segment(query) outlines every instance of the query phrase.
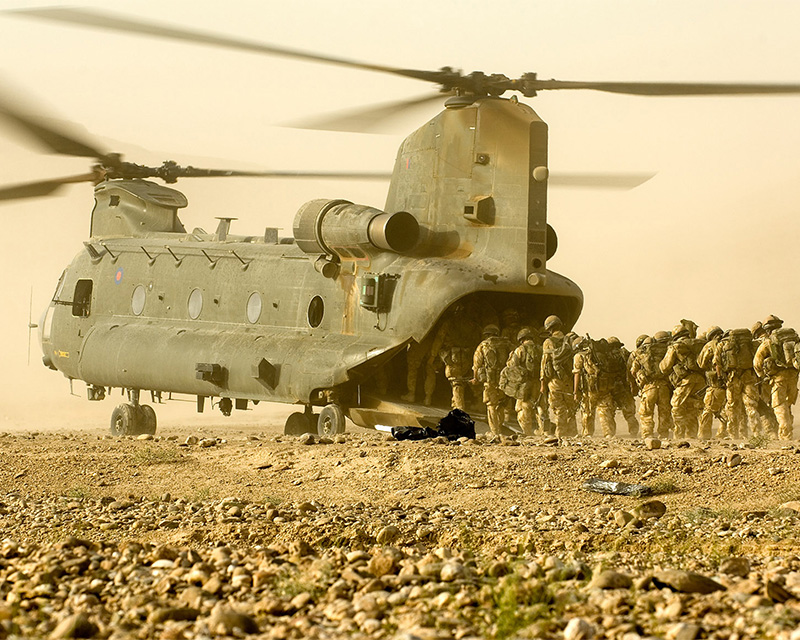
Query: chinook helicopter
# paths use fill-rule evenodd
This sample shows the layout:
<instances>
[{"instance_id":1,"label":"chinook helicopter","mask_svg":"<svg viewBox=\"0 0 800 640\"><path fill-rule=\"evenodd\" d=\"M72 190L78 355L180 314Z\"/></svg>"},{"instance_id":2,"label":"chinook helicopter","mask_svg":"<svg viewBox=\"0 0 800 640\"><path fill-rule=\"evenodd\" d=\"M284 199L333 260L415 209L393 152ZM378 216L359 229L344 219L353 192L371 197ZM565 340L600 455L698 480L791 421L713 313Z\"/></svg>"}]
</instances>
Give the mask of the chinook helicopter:
<instances>
[{"instance_id":1,"label":"chinook helicopter","mask_svg":"<svg viewBox=\"0 0 800 640\"><path fill-rule=\"evenodd\" d=\"M0 200L48 195L68 184L85 181L96 184L89 238L62 275L38 329L45 365L87 385L88 400L103 401L113 388L123 389L129 400L112 411L111 430L115 436L156 432L156 411L142 401L147 393L155 404L180 394L196 397L199 412L212 400L225 415L263 400L304 406L286 420L285 433L296 434L313 430L325 436L344 431L346 417L359 426L429 424L444 414L449 403L447 384L439 372L439 394L430 405L412 402L418 389L405 389L410 347L427 343L449 315L458 312L488 323L506 308L515 308L527 323L538 325L553 313L571 327L581 312L584 297L575 282L546 268L557 247L555 231L547 224L547 188L557 180L547 169L548 126L510 91L532 99L539 91L584 89L636 95L714 95L799 93L800 85L542 81L532 72L515 79L498 74L411 70L362 63L76 9L37 9L6 12L23 16L290 57L413 78L438 85L447 98L443 111L406 138L398 150L385 205L380 209L339 199L314 199L301 207L294 218L293 237L281 237L273 227L256 236L231 233L232 217L222 217L215 232L187 231L179 212L188 205L183 193L150 180L156 177L169 184L186 177L278 176L282 173L198 169L167 162L157 167L140 166L2 100L0 115L57 153L95 159L91 173L0 188ZM596 177L570 176L566 183L598 182ZM618 186L636 184L625 178Z\"/></svg>"}]
</instances>

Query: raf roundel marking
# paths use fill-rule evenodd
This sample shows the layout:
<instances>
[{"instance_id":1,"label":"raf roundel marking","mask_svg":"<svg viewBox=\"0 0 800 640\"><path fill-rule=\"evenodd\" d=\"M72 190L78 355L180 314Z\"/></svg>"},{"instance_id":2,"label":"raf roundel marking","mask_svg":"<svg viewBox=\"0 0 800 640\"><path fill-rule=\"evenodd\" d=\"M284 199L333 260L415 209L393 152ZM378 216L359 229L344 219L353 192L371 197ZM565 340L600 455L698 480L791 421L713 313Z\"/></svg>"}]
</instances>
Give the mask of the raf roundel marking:
<instances>
[{"instance_id":1,"label":"raf roundel marking","mask_svg":"<svg viewBox=\"0 0 800 640\"><path fill-rule=\"evenodd\" d=\"M119 284L122 282L124 273L123 268L119 267L117 270L114 277L115 284Z\"/></svg>"}]
</instances>

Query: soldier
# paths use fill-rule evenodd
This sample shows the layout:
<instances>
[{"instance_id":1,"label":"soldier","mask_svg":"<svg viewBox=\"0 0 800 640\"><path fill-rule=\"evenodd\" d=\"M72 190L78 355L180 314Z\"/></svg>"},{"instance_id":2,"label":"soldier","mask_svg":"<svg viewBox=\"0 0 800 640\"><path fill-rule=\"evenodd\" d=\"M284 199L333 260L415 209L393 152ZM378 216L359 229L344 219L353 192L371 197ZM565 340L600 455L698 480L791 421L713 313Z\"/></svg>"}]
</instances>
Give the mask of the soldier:
<instances>
[{"instance_id":1,"label":"soldier","mask_svg":"<svg viewBox=\"0 0 800 640\"><path fill-rule=\"evenodd\" d=\"M574 380L572 372L573 354L571 346L566 340L563 330L563 322L556 316L552 315L545 318L544 329L549 335L543 345L543 354L541 364L541 393L547 392L550 405L556 419L556 436L569 436L576 435L577 429L575 414L576 408L573 392Z\"/></svg>"},{"instance_id":2,"label":"soldier","mask_svg":"<svg viewBox=\"0 0 800 640\"><path fill-rule=\"evenodd\" d=\"M771 316L763 323L769 337L759 346L754 359L754 366L757 374L768 381L771 393L771 404L779 425L779 438L790 440L793 436L793 424L792 405L797 401L798 389L797 347L800 342L800 338L794 329L782 327L783 322L775 316Z\"/></svg>"},{"instance_id":3,"label":"soldier","mask_svg":"<svg viewBox=\"0 0 800 640\"><path fill-rule=\"evenodd\" d=\"M638 389L640 398L639 415L642 437L654 436L656 408L658 412L658 435L663 438L668 437L673 425L671 411L671 387L666 376L661 371L660 364L667 352L670 335L667 331L658 331L652 337L640 336L641 342L632 355L630 369L631 378Z\"/></svg>"},{"instance_id":4,"label":"soldier","mask_svg":"<svg viewBox=\"0 0 800 640\"><path fill-rule=\"evenodd\" d=\"M516 399L515 408L518 422L525 435L533 435L536 416L536 408L540 395L539 381L542 352L536 333L532 328L524 327L518 333L519 346L510 354L506 366L500 374L500 386L506 395Z\"/></svg>"},{"instance_id":5,"label":"soldier","mask_svg":"<svg viewBox=\"0 0 800 640\"><path fill-rule=\"evenodd\" d=\"M513 344L516 343L519 332L522 328L522 324L520 320L520 315L517 309L513 307L506 307L501 313L501 335Z\"/></svg>"},{"instance_id":6,"label":"soldier","mask_svg":"<svg viewBox=\"0 0 800 640\"><path fill-rule=\"evenodd\" d=\"M612 396L617 410L621 411L628 426L630 436L637 436L639 432L639 425L636 415L635 401L631 390L628 372L628 364L631 355L619 338L613 336L607 339L611 352Z\"/></svg>"},{"instance_id":7,"label":"soldier","mask_svg":"<svg viewBox=\"0 0 800 640\"><path fill-rule=\"evenodd\" d=\"M588 388L588 382L585 378L584 371L579 374L575 374L575 402L581 413L581 435L586 436L593 436L595 429L596 408L592 405L590 396L587 392ZM589 342L590 338L578 336L575 339L570 341L573 349L573 369L575 369L575 360L579 354L588 354Z\"/></svg>"},{"instance_id":8,"label":"soldier","mask_svg":"<svg viewBox=\"0 0 800 640\"><path fill-rule=\"evenodd\" d=\"M703 410L700 416L699 425L699 439L711 439L713 421L715 417L721 422L720 436L726 432L727 422L724 411L726 403L726 388L724 376L719 373L714 361L718 343L723 334L723 330L718 326L712 326L705 333L706 344L702 348L698 357L698 364L704 372L707 386L703 401Z\"/></svg>"},{"instance_id":9,"label":"soldier","mask_svg":"<svg viewBox=\"0 0 800 640\"><path fill-rule=\"evenodd\" d=\"M462 303L458 303L441 323L434 337L427 367L425 385L425 404L430 406L435 391L436 373L440 368L439 361L444 364L444 371L452 389L451 407L466 410L466 398L473 353L480 339L480 331Z\"/></svg>"},{"instance_id":10,"label":"soldier","mask_svg":"<svg viewBox=\"0 0 800 640\"><path fill-rule=\"evenodd\" d=\"M717 344L714 362L718 375L724 379L726 390L726 401L725 414L728 425L720 434L732 438L746 438L749 430L753 435L760 432L761 419L758 412L759 394L756 375L753 368L756 346L751 331L745 328L727 330Z\"/></svg>"},{"instance_id":11,"label":"soldier","mask_svg":"<svg viewBox=\"0 0 800 640\"><path fill-rule=\"evenodd\" d=\"M584 435L592 435L589 430L593 431L594 413L598 414L604 437L609 438L616 436L616 426L614 418L615 406L612 394L613 383L611 359L612 355L608 344L605 339L596 340L586 339L584 348L573 356L573 374L574 394L577 399L581 391L585 403L583 416L584 422Z\"/></svg>"},{"instance_id":12,"label":"soldier","mask_svg":"<svg viewBox=\"0 0 800 640\"><path fill-rule=\"evenodd\" d=\"M501 337L499 327L494 324L488 324L483 331L483 340L478 346L473 357L473 383L483 383L483 401L486 406L488 423L492 433L500 436L505 418L505 405L507 398L506 394L500 389L500 374L506 364L514 345L508 339Z\"/></svg>"},{"instance_id":13,"label":"soldier","mask_svg":"<svg viewBox=\"0 0 800 640\"><path fill-rule=\"evenodd\" d=\"M759 394L758 410L761 421L767 423L767 431L774 437L778 437L778 422L771 405L771 393L768 380L756 377ZM759 345L768 337L767 329L765 330L761 321L757 321L753 326L751 330L753 337L756 342L756 351Z\"/></svg>"},{"instance_id":14,"label":"soldier","mask_svg":"<svg viewBox=\"0 0 800 640\"><path fill-rule=\"evenodd\" d=\"M678 324L673 330L672 342L669 344L666 355L659 365L662 372L667 376L673 388L671 403L675 435L677 438L696 437L699 427L699 416L702 402L698 396L705 388L705 381L696 360L702 344L690 337L692 331L683 324Z\"/></svg>"}]
</instances>

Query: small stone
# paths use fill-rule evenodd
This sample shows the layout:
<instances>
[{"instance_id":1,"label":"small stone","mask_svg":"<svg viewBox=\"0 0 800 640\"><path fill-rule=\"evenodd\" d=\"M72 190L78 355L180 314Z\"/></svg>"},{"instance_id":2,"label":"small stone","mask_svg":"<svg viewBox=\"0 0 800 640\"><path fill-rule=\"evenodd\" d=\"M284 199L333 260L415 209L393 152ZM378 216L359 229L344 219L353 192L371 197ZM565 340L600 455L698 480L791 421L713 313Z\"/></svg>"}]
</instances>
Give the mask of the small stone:
<instances>
[{"instance_id":1,"label":"small stone","mask_svg":"<svg viewBox=\"0 0 800 640\"><path fill-rule=\"evenodd\" d=\"M800 514L800 501L791 501L780 505L779 510L788 511L792 511Z\"/></svg>"},{"instance_id":2,"label":"small stone","mask_svg":"<svg viewBox=\"0 0 800 640\"><path fill-rule=\"evenodd\" d=\"M624 510L614 511L614 519L617 524L621 527L623 527L635 519L634 515Z\"/></svg>"},{"instance_id":3,"label":"small stone","mask_svg":"<svg viewBox=\"0 0 800 640\"><path fill-rule=\"evenodd\" d=\"M310 433L305 433L298 437L298 443L305 445L311 445L315 444L316 440L314 434Z\"/></svg>"},{"instance_id":4,"label":"small stone","mask_svg":"<svg viewBox=\"0 0 800 640\"><path fill-rule=\"evenodd\" d=\"M149 434L139 434L136 439L141 441L145 441L152 440L154 439L153 435Z\"/></svg>"},{"instance_id":5,"label":"small stone","mask_svg":"<svg viewBox=\"0 0 800 640\"><path fill-rule=\"evenodd\" d=\"M217 445L217 440L214 438L202 438L198 444L200 448L208 448L213 447Z\"/></svg>"},{"instance_id":6,"label":"small stone","mask_svg":"<svg viewBox=\"0 0 800 640\"><path fill-rule=\"evenodd\" d=\"M168 608L161 608L153 610L147 618L148 623L157 624L169 621L195 621L200 613L197 609L188 607L172 607Z\"/></svg>"},{"instance_id":7,"label":"small stone","mask_svg":"<svg viewBox=\"0 0 800 640\"><path fill-rule=\"evenodd\" d=\"M564 630L564 640L591 640L595 634L595 627L583 618L574 618L569 621Z\"/></svg>"},{"instance_id":8,"label":"small stone","mask_svg":"<svg viewBox=\"0 0 800 640\"><path fill-rule=\"evenodd\" d=\"M736 467L742 464L742 459L741 455L735 452L731 452L726 455L725 461L726 465L730 468Z\"/></svg>"},{"instance_id":9,"label":"small stone","mask_svg":"<svg viewBox=\"0 0 800 640\"><path fill-rule=\"evenodd\" d=\"M720 590L724 590L725 587L708 577L692 572L677 570L667 570L655 573L652 580L656 587L661 588L666 587L678 592L687 593L701 593L705 594Z\"/></svg>"},{"instance_id":10,"label":"small stone","mask_svg":"<svg viewBox=\"0 0 800 640\"><path fill-rule=\"evenodd\" d=\"M188 436L184 442L184 444L191 446L198 444L199 440L198 436L190 435L192 436Z\"/></svg>"},{"instance_id":11,"label":"small stone","mask_svg":"<svg viewBox=\"0 0 800 640\"><path fill-rule=\"evenodd\" d=\"M390 544L399 537L400 533L399 528L393 525L388 525L379 531L376 537L376 541L380 544Z\"/></svg>"},{"instance_id":12,"label":"small stone","mask_svg":"<svg viewBox=\"0 0 800 640\"><path fill-rule=\"evenodd\" d=\"M442 567L440 575L441 582L451 582L464 578L466 574L465 567L460 563L452 561L445 563Z\"/></svg>"},{"instance_id":13,"label":"small stone","mask_svg":"<svg viewBox=\"0 0 800 640\"><path fill-rule=\"evenodd\" d=\"M765 585L764 591L766 596L776 603L783 603L791 599L795 599L795 596L779 583L769 580L768 580Z\"/></svg>"},{"instance_id":14,"label":"small stone","mask_svg":"<svg viewBox=\"0 0 800 640\"><path fill-rule=\"evenodd\" d=\"M695 640L699 635L702 629L698 625L682 622L674 625L668 630L666 636L667 640Z\"/></svg>"},{"instance_id":15,"label":"small stone","mask_svg":"<svg viewBox=\"0 0 800 640\"><path fill-rule=\"evenodd\" d=\"M209 620L209 626L212 632L227 635L234 635L238 633L250 634L259 632L259 627L255 620L249 615L238 612L231 608L223 605L216 605Z\"/></svg>"},{"instance_id":16,"label":"small stone","mask_svg":"<svg viewBox=\"0 0 800 640\"><path fill-rule=\"evenodd\" d=\"M643 520L654 518L655 519L661 518L666 512L666 505L662 502L658 500L650 500L641 504L635 508L634 512L636 516Z\"/></svg>"},{"instance_id":17,"label":"small stone","mask_svg":"<svg viewBox=\"0 0 800 640\"><path fill-rule=\"evenodd\" d=\"M656 450L660 449L662 444L660 439L651 437L645 439L645 445L648 450Z\"/></svg>"},{"instance_id":18,"label":"small stone","mask_svg":"<svg viewBox=\"0 0 800 640\"><path fill-rule=\"evenodd\" d=\"M612 570L605 570L595 574L590 583L590 588L607 589L626 589L632 587L632 578L625 574Z\"/></svg>"},{"instance_id":19,"label":"small stone","mask_svg":"<svg viewBox=\"0 0 800 640\"><path fill-rule=\"evenodd\" d=\"M97 626L89 620L84 613L76 613L62 620L55 628L49 636L53 640L72 638L91 638L95 636L99 630Z\"/></svg>"},{"instance_id":20,"label":"small stone","mask_svg":"<svg viewBox=\"0 0 800 640\"><path fill-rule=\"evenodd\" d=\"M620 465L619 461L614 459L604 460L599 466L604 469L609 469L618 468Z\"/></svg>"},{"instance_id":21,"label":"small stone","mask_svg":"<svg viewBox=\"0 0 800 640\"><path fill-rule=\"evenodd\" d=\"M727 575L746 578L750 571L750 562L748 558L742 557L731 557L722 561L719 567L720 573Z\"/></svg>"},{"instance_id":22,"label":"small stone","mask_svg":"<svg viewBox=\"0 0 800 640\"><path fill-rule=\"evenodd\" d=\"M684 440L685 441L679 441L673 445L677 448L690 448L690 445L691 446L689 442Z\"/></svg>"}]
</instances>

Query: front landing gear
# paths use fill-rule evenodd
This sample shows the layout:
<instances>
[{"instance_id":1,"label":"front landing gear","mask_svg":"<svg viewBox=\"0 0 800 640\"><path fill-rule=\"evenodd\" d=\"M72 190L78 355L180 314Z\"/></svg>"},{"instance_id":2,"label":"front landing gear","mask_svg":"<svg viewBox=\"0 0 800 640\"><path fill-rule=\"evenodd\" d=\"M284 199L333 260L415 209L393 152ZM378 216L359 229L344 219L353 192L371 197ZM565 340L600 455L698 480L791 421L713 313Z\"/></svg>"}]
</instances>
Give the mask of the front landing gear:
<instances>
[{"instance_id":1,"label":"front landing gear","mask_svg":"<svg viewBox=\"0 0 800 640\"><path fill-rule=\"evenodd\" d=\"M157 421L155 412L152 407L148 405L144 405L125 403L116 407L112 413L110 428L112 436L138 435L143 434L155 434L157 426Z\"/></svg>"}]
</instances>

